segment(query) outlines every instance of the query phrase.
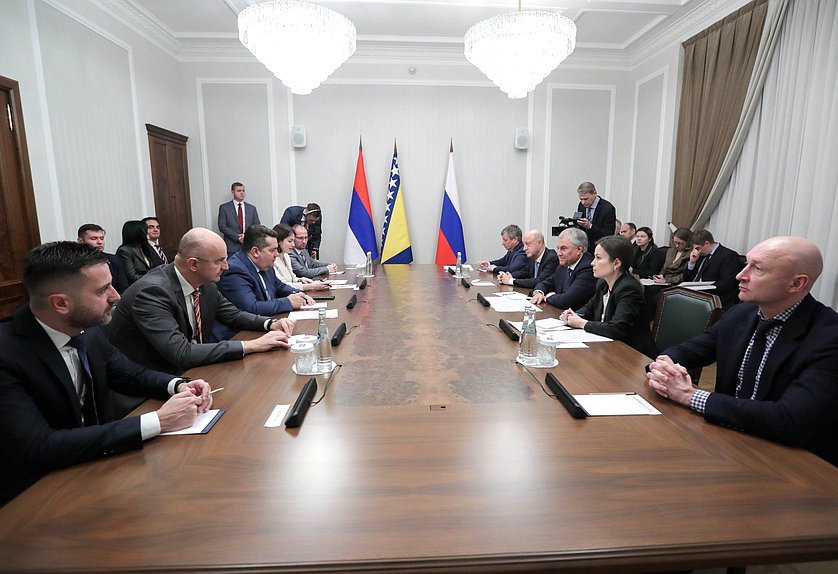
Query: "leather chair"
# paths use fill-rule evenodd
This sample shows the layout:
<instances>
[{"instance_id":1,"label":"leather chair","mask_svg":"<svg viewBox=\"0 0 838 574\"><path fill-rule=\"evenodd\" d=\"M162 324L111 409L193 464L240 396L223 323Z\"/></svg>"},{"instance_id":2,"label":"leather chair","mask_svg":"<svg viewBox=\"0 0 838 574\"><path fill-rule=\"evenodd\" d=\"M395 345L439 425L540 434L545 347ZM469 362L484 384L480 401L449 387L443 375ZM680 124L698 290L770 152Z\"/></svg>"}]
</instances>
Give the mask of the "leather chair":
<instances>
[{"instance_id":1,"label":"leather chair","mask_svg":"<svg viewBox=\"0 0 838 574\"><path fill-rule=\"evenodd\" d=\"M699 291L677 286L663 290L660 294L656 310L652 333L655 344L660 351L689 339L705 331L720 318L722 306L718 296L704 291ZM689 371L694 384L698 384L701 372L701 367Z\"/></svg>"}]
</instances>

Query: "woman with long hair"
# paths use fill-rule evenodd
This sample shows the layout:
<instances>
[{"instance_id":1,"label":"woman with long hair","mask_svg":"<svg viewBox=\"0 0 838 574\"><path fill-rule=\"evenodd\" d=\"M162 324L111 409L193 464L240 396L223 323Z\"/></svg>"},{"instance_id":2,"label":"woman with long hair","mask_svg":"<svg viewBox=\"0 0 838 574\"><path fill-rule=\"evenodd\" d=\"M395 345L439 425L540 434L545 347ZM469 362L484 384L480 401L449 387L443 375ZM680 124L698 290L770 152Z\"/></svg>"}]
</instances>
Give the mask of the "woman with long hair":
<instances>
[{"instance_id":1,"label":"woman with long hair","mask_svg":"<svg viewBox=\"0 0 838 574\"><path fill-rule=\"evenodd\" d=\"M644 226L637 229L635 239L632 270L635 276L646 279L658 274L664 262L664 255L655 244L652 230L648 227Z\"/></svg>"},{"instance_id":2,"label":"woman with long hair","mask_svg":"<svg viewBox=\"0 0 838 574\"><path fill-rule=\"evenodd\" d=\"M308 278L298 277L294 274L290 258L290 254L294 247L294 233L292 227L286 224L281 223L274 226L273 230L277 233L278 247L279 254L274 263L274 271L278 278L283 282L303 291L309 291L326 290L330 289L329 284L323 281L315 280Z\"/></svg>"},{"instance_id":3,"label":"woman with long hair","mask_svg":"<svg viewBox=\"0 0 838 574\"><path fill-rule=\"evenodd\" d=\"M648 323L642 316L644 302L643 289L639 282L628 272L632 262L632 246L628 240L620 236L606 236L597 242L592 263L593 273L598 280L594 295L578 312L568 309L563 312L560 318L570 327L583 329L595 334L622 341L642 353L653 358L658 354L651 337Z\"/></svg>"},{"instance_id":4,"label":"woman with long hair","mask_svg":"<svg viewBox=\"0 0 838 574\"><path fill-rule=\"evenodd\" d=\"M667 284L677 284L683 282L683 277L689 258L690 251L692 250L692 233L690 229L685 227L680 227L673 234L672 243L667 252L663 265L658 274L653 276L654 283Z\"/></svg>"},{"instance_id":5,"label":"woman with long hair","mask_svg":"<svg viewBox=\"0 0 838 574\"><path fill-rule=\"evenodd\" d=\"M152 254L151 249L147 236L147 226L145 222L138 220L129 220L124 223L122 229L122 243L115 253L119 256L129 284L132 284L154 267L157 260Z\"/></svg>"}]
</instances>

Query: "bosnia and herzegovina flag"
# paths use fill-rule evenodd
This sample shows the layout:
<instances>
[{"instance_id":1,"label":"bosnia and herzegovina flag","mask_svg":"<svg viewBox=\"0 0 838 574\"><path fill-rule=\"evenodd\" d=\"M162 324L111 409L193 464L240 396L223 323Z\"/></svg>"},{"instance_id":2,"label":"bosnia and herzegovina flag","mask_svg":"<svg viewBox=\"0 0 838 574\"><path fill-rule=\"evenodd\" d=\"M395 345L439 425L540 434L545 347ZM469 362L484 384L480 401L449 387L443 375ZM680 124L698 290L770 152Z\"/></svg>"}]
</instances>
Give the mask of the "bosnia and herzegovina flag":
<instances>
[{"instance_id":1,"label":"bosnia and herzegovina flag","mask_svg":"<svg viewBox=\"0 0 838 574\"><path fill-rule=\"evenodd\" d=\"M462 221L460 211L456 178L453 157L453 141L450 148L448 168L442 206L435 263L439 265L452 265L456 263L456 254L460 251L462 263L467 261Z\"/></svg>"},{"instance_id":2,"label":"bosnia and herzegovina flag","mask_svg":"<svg viewBox=\"0 0 838 574\"><path fill-rule=\"evenodd\" d=\"M358 265L366 263L366 253L370 252L373 260L378 259L378 251L372 213L366 179L363 158L362 145L359 143L359 151L355 177L351 198L345 244L344 261L347 265Z\"/></svg>"},{"instance_id":3,"label":"bosnia and herzegovina flag","mask_svg":"<svg viewBox=\"0 0 838 574\"><path fill-rule=\"evenodd\" d=\"M413 259L408 227L404 198L401 188L401 183L398 162L397 148L394 141L394 150L388 185L387 203L384 218L381 252L381 264L410 264Z\"/></svg>"}]
</instances>

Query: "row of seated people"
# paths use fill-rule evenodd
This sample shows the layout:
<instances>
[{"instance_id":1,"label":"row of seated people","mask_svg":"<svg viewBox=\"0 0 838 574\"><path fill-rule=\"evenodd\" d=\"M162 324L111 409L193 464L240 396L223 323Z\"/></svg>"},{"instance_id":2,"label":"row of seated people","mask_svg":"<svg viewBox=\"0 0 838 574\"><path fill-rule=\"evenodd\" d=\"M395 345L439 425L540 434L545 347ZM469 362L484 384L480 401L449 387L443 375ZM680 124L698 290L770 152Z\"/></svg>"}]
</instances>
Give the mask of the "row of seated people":
<instances>
[{"instance_id":1,"label":"row of seated people","mask_svg":"<svg viewBox=\"0 0 838 574\"><path fill-rule=\"evenodd\" d=\"M255 301L269 301L290 287L277 283L273 266L280 244L278 232L262 226L249 227L238 260L228 262L226 244L218 234L199 227L183 235L173 262L153 268L126 290L122 299L113 287L107 258L100 249L77 242L55 242L33 248L24 264L24 279L31 301L0 324L0 505L9 500L49 471L136 448L163 431L187 427L213 403L208 383L179 377L186 369L215 362L241 359L247 354L287 347L295 322L240 309L218 290L223 277L234 265L243 267ZM779 237L763 241L749 251L747 267L738 274L740 303L701 336L661 352L649 366L649 385L656 392L703 415L706 420L809 450L838 465L838 419L831 415L838 407L838 315L809 294L823 267L819 249L805 238ZM561 317L572 326L626 341L646 353L648 326L633 320L642 289L631 274L631 243L624 238L611 235L598 240L592 256L588 252L588 236L580 229L567 229L558 237L555 270L547 274L543 236L534 231L524 266L532 269L533 303L550 302L565 309ZM123 419L110 409L112 391L169 399L155 412ZM693 387L686 369L718 363L715 392L709 393ZM248 341L217 340L213 333L216 321L236 330L264 331L264 335ZM514 270L489 262L501 281L515 283ZM570 300L583 284L590 286L587 297ZM296 298L304 301L305 293L296 291ZM261 264L263 252L270 264Z\"/></svg>"}]
</instances>

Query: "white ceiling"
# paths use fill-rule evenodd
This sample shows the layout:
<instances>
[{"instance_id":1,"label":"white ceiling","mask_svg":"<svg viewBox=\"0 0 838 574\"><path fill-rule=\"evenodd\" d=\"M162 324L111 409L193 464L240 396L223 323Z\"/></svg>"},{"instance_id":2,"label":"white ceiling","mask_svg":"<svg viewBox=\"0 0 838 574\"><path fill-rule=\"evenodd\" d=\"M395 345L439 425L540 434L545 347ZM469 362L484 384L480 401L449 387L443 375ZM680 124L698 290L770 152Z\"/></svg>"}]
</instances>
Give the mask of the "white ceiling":
<instances>
[{"instance_id":1,"label":"white ceiling","mask_svg":"<svg viewBox=\"0 0 838 574\"><path fill-rule=\"evenodd\" d=\"M620 68L631 68L663 47L686 38L744 4L748 0L534 0L530 2L524 0L524 10L542 10L558 12L574 20L577 26L577 49L567 61L567 65ZM357 26L358 50L352 60L359 61L405 60L464 61L462 54L462 38L468 28L479 20L518 9L515 0L329 0L316 2L346 15ZM184 61L245 61L251 58L238 41L237 14L253 0L100 0L100 5L178 59Z\"/></svg>"}]
</instances>

